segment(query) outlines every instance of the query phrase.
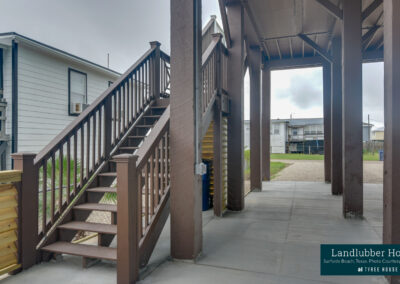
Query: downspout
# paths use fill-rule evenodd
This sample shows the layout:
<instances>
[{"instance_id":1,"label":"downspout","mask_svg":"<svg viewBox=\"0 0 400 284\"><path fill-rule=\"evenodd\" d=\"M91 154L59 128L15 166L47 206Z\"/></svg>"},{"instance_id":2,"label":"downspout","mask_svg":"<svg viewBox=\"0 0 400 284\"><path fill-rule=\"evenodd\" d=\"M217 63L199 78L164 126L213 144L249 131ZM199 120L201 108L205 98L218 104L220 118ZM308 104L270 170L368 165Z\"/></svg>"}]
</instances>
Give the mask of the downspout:
<instances>
[{"instance_id":1,"label":"downspout","mask_svg":"<svg viewBox=\"0 0 400 284\"><path fill-rule=\"evenodd\" d=\"M18 138L18 44L14 39L12 42L12 97L11 102L12 112L11 123L12 127L11 149L11 153L16 153L18 149L18 144L17 146Z\"/></svg>"}]
</instances>

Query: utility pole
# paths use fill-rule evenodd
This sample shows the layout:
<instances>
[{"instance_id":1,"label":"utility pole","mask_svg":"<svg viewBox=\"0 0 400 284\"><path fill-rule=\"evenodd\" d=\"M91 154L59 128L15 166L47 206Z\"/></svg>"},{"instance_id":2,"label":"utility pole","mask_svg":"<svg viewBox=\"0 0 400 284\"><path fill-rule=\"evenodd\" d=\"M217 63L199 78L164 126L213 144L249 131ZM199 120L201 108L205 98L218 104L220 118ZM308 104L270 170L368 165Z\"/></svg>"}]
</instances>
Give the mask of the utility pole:
<instances>
[{"instance_id":1,"label":"utility pole","mask_svg":"<svg viewBox=\"0 0 400 284\"><path fill-rule=\"evenodd\" d=\"M370 124L370 116L368 113L368 143L370 140L370 133L371 129Z\"/></svg>"},{"instance_id":2,"label":"utility pole","mask_svg":"<svg viewBox=\"0 0 400 284\"><path fill-rule=\"evenodd\" d=\"M109 58L110 56L109 55L111 54L107 53L107 67L109 70Z\"/></svg>"}]
</instances>

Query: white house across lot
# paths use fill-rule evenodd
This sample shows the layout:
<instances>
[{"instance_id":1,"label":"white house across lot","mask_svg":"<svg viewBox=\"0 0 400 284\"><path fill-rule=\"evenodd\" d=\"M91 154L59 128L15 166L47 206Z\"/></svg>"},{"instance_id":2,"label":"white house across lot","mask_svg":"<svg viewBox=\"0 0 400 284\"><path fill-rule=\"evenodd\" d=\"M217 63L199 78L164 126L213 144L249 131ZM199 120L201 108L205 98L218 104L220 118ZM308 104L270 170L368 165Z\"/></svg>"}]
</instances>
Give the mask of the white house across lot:
<instances>
[{"instance_id":1,"label":"white house across lot","mask_svg":"<svg viewBox=\"0 0 400 284\"><path fill-rule=\"evenodd\" d=\"M68 125L84 108L100 95L119 77L120 73L66 52L13 32L0 34L0 123L0 169L10 169L11 165L10 153L23 151L37 153Z\"/></svg>"},{"instance_id":2,"label":"white house across lot","mask_svg":"<svg viewBox=\"0 0 400 284\"><path fill-rule=\"evenodd\" d=\"M270 129L270 141L271 153L294 153L317 154L324 154L324 133L323 118L294 118L292 119L272 119ZM245 132L245 149L250 149L250 121L246 120L244 124ZM370 141L372 124L363 123L363 142Z\"/></svg>"}]
</instances>

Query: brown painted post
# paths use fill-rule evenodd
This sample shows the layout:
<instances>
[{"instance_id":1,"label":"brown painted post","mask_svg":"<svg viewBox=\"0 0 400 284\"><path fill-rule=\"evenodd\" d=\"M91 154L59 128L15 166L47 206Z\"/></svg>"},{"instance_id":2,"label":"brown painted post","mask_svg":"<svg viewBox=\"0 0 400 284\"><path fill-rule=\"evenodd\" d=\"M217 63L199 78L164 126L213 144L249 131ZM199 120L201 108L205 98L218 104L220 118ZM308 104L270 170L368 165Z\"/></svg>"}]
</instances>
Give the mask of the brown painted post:
<instances>
[{"instance_id":1,"label":"brown painted post","mask_svg":"<svg viewBox=\"0 0 400 284\"><path fill-rule=\"evenodd\" d=\"M19 252L22 269L26 269L36 264L38 259L36 247L38 243L38 169L33 162L36 155L32 153L17 153L12 155L14 162L14 170L22 171L21 181L19 193L19 237L18 235L19 240L20 250Z\"/></svg>"},{"instance_id":2,"label":"brown painted post","mask_svg":"<svg viewBox=\"0 0 400 284\"><path fill-rule=\"evenodd\" d=\"M171 254L174 259L195 259L200 253L202 249L202 211L201 176L195 173L195 166L201 156L201 114L194 110L201 110L201 80L200 72L201 62L201 0L171 0L171 91L170 106L171 114L170 123L171 191Z\"/></svg>"},{"instance_id":3,"label":"brown painted post","mask_svg":"<svg viewBox=\"0 0 400 284\"><path fill-rule=\"evenodd\" d=\"M326 62L323 65L323 101L324 123L324 164L325 182L330 183L331 181L331 68L330 63Z\"/></svg>"},{"instance_id":4,"label":"brown painted post","mask_svg":"<svg viewBox=\"0 0 400 284\"><path fill-rule=\"evenodd\" d=\"M400 224L399 220L400 216L400 176L398 170L400 167L400 115L399 109L400 103L400 40L400 19L398 16L400 12L400 1L396 0L384 0L384 72L385 76L384 83L384 113L385 117L384 158L383 202L384 200L383 215L383 243L388 244L400 244ZM389 283L400 283L400 276L388 276Z\"/></svg>"},{"instance_id":5,"label":"brown painted post","mask_svg":"<svg viewBox=\"0 0 400 284\"><path fill-rule=\"evenodd\" d=\"M332 156L331 165L331 191L333 195L341 195L343 192L343 185L342 142L342 75L341 52L341 37L335 37L332 41L332 51L333 63L331 63L331 95L332 93L331 102L331 158Z\"/></svg>"},{"instance_id":6,"label":"brown painted post","mask_svg":"<svg viewBox=\"0 0 400 284\"><path fill-rule=\"evenodd\" d=\"M268 65L264 64L262 71L262 91L261 100L262 104L261 119L262 147L261 151L262 155L261 162L262 160L262 179L266 181L270 181L270 151L271 153L270 144L270 136L271 114L271 71Z\"/></svg>"},{"instance_id":7,"label":"brown painted post","mask_svg":"<svg viewBox=\"0 0 400 284\"><path fill-rule=\"evenodd\" d=\"M228 120L228 207L230 210L237 211L244 209L244 82L244 11L241 3L232 3L227 8L227 15L231 32L232 44L231 48L229 49L227 83L228 92L230 99L230 116Z\"/></svg>"},{"instance_id":8,"label":"brown painted post","mask_svg":"<svg viewBox=\"0 0 400 284\"><path fill-rule=\"evenodd\" d=\"M249 50L249 54L250 94L250 187L251 191L262 191L261 162L261 94L260 75L261 53L260 49L250 48Z\"/></svg>"},{"instance_id":9,"label":"brown painted post","mask_svg":"<svg viewBox=\"0 0 400 284\"><path fill-rule=\"evenodd\" d=\"M136 166L137 156L128 154L121 154L112 158L116 161L117 169L117 205L118 203L117 212L117 283L122 284L135 283L138 278L139 270L139 249L138 226L138 197L138 184Z\"/></svg>"},{"instance_id":10,"label":"brown painted post","mask_svg":"<svg viewBox=\"0 0 400 284\"><path fill-rule=\"evenodd\" d=\"M151 75L150 77L152 81L151 84L153 95L156 100L160 97L160 62L161 64L160 57L160 49L161 43L157 41L152 41L154 42L150 42L151 48L156 47L154 55L152 69L149 71L151 71Z\"/></svg>"},{"instance_id":11,"label":"brown painted post","mask_svg":"<svg viewBox=\"0 0 400 284\"><path fill-rule=\"evenodd\" d=\"M342 28L343 40L342 44L343 50L342 56L343 68L343 153L343 213L345 217L362 217L363 213L363 161L362 152L363 148L362 141L362 53L361 26L362 0L354 0L352 1L343 1L343 24Z\"/></svg>"}]
</instances>

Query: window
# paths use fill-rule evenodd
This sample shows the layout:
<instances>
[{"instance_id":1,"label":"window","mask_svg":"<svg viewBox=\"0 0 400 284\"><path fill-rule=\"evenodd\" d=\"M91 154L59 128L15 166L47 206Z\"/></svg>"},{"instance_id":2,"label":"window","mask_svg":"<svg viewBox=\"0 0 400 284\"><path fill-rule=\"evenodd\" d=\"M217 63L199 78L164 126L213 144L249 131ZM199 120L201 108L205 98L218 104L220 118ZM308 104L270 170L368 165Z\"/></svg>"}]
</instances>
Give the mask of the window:
<instances>
[{"instance_id":1,"label":"window","mask_svg":"<svg viewBox=\"0 0 400 284\"><path fill-rule=\"evenodd\" d=\"M297 129L293 129L292 131L292 135L297 136L298 134L298 130Z\"/></svg>"},{"instance_id":2,"label":"window","mask_svg":"<svg viewBox=\"0 0 400 284\"><path fill-rule=\"evenodd\" d=\"M77 115L83 111L87 104L87 75L84 73L70 68L69 71L69 115Z\"/></svg>"},{"instance_id":3,"label":"window","mask_svg":"<svg viewBox=\"0 0 400 284\"><path fill-rule=\"evenodd\" d=\"M108 81L108 87L109 87L114 83L112 81Z\"/></svg>"},{"instance_id":4,"label":"window","mask_svg":"<svg viewBox=\"0 0 400 284\"><path fill-rule=\"evenodd\" d=\"M278 124L273 124L273 130L274 130L273 134L275 135L279 135L280 131L280 125Z\"/></svg>"}]
</instances>

